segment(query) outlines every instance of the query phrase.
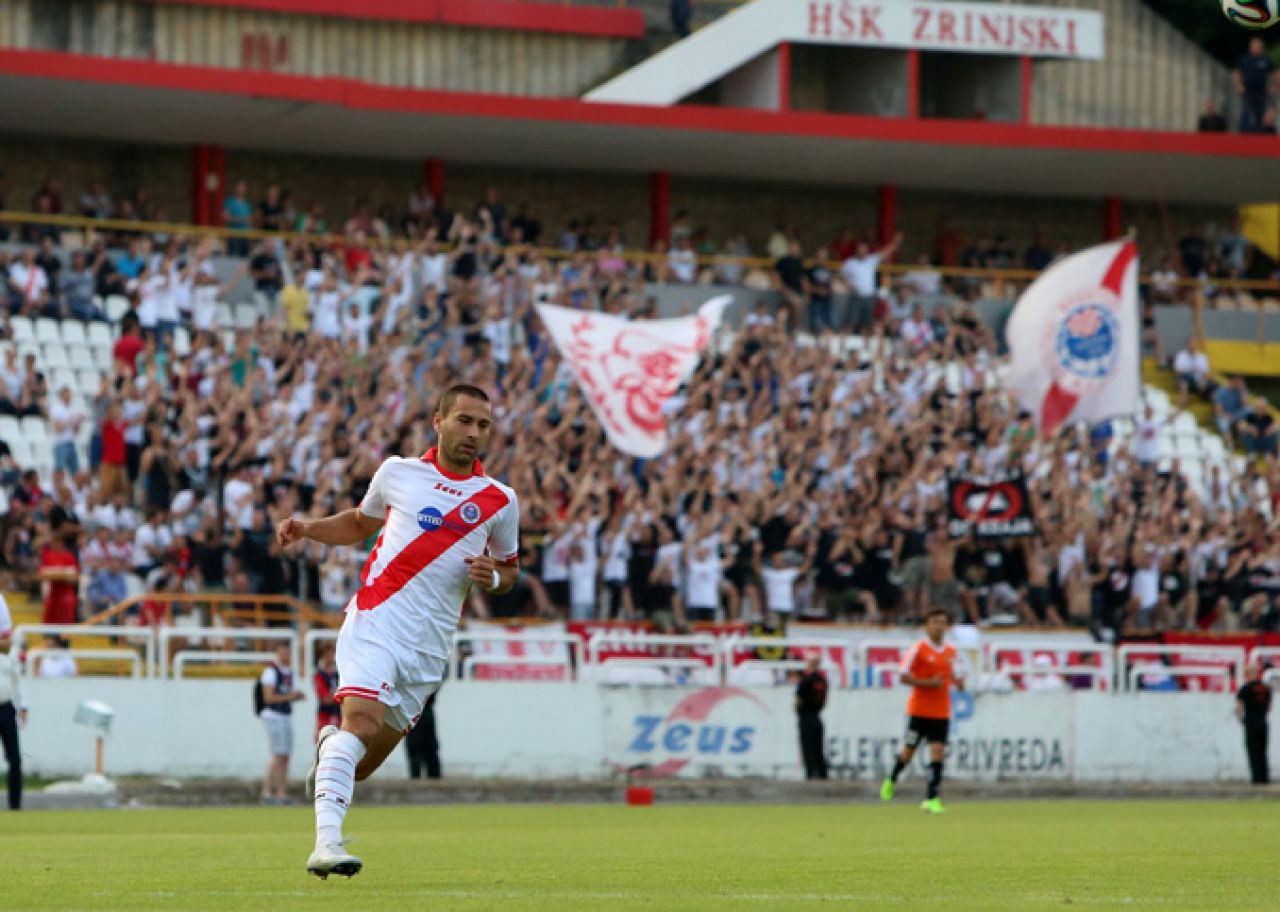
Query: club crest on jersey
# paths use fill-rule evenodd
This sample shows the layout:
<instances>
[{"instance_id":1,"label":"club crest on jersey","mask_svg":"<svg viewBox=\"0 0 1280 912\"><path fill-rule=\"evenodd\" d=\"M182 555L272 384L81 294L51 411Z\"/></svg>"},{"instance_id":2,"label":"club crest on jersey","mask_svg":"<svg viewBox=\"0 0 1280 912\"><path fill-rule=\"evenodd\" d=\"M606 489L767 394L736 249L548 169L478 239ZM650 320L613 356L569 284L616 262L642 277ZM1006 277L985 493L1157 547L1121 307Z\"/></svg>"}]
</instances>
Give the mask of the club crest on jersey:
<instances>
[{"instance_id":1,"label":"club crest on jersey","mask_svg":"<svg viewBox=\"0 0 1280 912\"><path fill-rule=\"evenodd\" d=\"M467 502L460 507L459 514L460 518L465 522L469 524L474 524L479 521L481 514L481 510L479 506L473 502Z\"/></svg>"},{"instance_id":2,"label":"club crest on jersey","mask_svg":"<svg viewBox=\"0 0 1280 912\"><path fill-rule=\"evenodd\" d=\"M424 531L431 532L438 530L441 526L443 521L443 515L438 509L428 506L420 510L417 515L417 520L418 524Z\"/></svg>"}]
</instances>

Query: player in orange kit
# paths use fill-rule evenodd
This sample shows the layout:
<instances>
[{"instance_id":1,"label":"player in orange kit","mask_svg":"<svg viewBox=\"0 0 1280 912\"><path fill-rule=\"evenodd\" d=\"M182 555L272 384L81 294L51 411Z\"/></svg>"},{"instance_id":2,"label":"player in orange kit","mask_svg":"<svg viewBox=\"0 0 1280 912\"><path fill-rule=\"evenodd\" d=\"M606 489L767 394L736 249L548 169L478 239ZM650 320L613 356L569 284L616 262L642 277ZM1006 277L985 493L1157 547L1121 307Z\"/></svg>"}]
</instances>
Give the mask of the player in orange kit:
<instances>
[{"instance_id":1,"label":"player in orange kit","mask_svg":"<svg viewBox=\"0 0 1280 912\"><path fill-rule=\"evenodd\" d=\"M901 662L900 681L912 688L907 707L909 721L904 743L891 774L881 785L881 799L887 801L893 798L897 779L914 755L922 740L929 741L930 757L927 796L921 808L932 813L943 813L944 809L938 796L951 715L950 690L952 686L963 689L963 677L959 669L961 658L953 645L943 643L951 619L945 609L933 608L925 617L926 638L915 643Z\"/></svg>"}]
</instances>

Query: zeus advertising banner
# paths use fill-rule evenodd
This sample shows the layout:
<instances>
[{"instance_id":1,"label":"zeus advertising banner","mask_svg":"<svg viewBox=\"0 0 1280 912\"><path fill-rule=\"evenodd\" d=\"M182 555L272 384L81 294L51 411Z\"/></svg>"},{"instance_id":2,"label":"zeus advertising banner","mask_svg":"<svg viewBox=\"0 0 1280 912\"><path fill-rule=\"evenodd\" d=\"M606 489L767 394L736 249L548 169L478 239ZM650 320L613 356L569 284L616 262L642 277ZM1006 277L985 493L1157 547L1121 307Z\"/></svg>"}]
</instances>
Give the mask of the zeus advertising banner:
<instances>
[{"instance_id":1,"label":"zeus advertising banner","mask_svg":"<svg viewBox=\"0 0 1280 912\"><path fill-rule=\"evenodd\" d=\"M789 689L748 689L718 687L695 690L658 688L617 690L603 695L604 747L607 766L614 772L629 772L636 777L788 777L801 768L796 721ZM974 780L1010 778L1070 778L1074 759L1068 694L1042 694L1034 706L1021 695L988 694L977 698L958 692L953 697L953 716L948 754L949 776ZM904 738L906 690L832 692L824 716L828 762L835 777L879 779L891 767Z\"/></svg>"}]
</instances>

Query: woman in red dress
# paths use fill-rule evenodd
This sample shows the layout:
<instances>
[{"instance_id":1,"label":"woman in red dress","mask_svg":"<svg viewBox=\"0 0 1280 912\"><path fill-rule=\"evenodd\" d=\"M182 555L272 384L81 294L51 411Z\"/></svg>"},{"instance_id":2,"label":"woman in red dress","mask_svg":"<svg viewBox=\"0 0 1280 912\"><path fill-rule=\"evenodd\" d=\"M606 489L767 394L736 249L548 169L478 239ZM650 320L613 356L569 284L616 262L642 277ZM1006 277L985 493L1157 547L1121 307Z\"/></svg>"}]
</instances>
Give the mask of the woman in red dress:
<instances>
[{"instance_id":1,"label":"woman in red dress","mask_svg":"<svg viewBox=\"0 0 1280 912\"><path fill-rule=\"evenodd\" d=\"M75 533L64 535L54 533L41 550L38 577L47 587L44 603L43 624L77 624L79 577L78 559L71 546L75 539Z\"/></svg>"}]
</instances>

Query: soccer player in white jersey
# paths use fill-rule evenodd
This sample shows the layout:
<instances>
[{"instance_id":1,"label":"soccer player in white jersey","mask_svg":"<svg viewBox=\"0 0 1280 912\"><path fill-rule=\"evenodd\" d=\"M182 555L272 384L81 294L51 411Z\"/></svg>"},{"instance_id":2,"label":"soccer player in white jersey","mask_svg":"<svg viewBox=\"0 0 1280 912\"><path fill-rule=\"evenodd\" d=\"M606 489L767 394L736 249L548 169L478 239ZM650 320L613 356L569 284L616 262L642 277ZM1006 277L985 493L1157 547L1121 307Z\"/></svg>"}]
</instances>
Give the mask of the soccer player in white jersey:
<instances>
[{"instance_id":1,"label":"soccer player in white jersey","mask_svg":"<svg viewBox=\"0 0 1280 912\"><path fill-rule=\"evenodd\" d=\"M277 529L281 544L287 546L306 539L337 546L357 544L383 528L361 575L361 587L348 603L336 647L342 727L328 726L320 734L308 782L316 813L316 846L307 863L308 871L324 879L333 873L349 877L361 870L362 861L345 850L341 826L352 799L354 783L372 775L412 727L444 676L454 633L467 594L473 584L494 595L510 590L518 577L518 502L514 491L486 475L478 458L491 436L492 413L487 394L474 386L456 385L445 391L433 420L439 445L418 458L389 457L376 472L359 507L321 519L286 518Z\"/></svg>"}]
</instances>

